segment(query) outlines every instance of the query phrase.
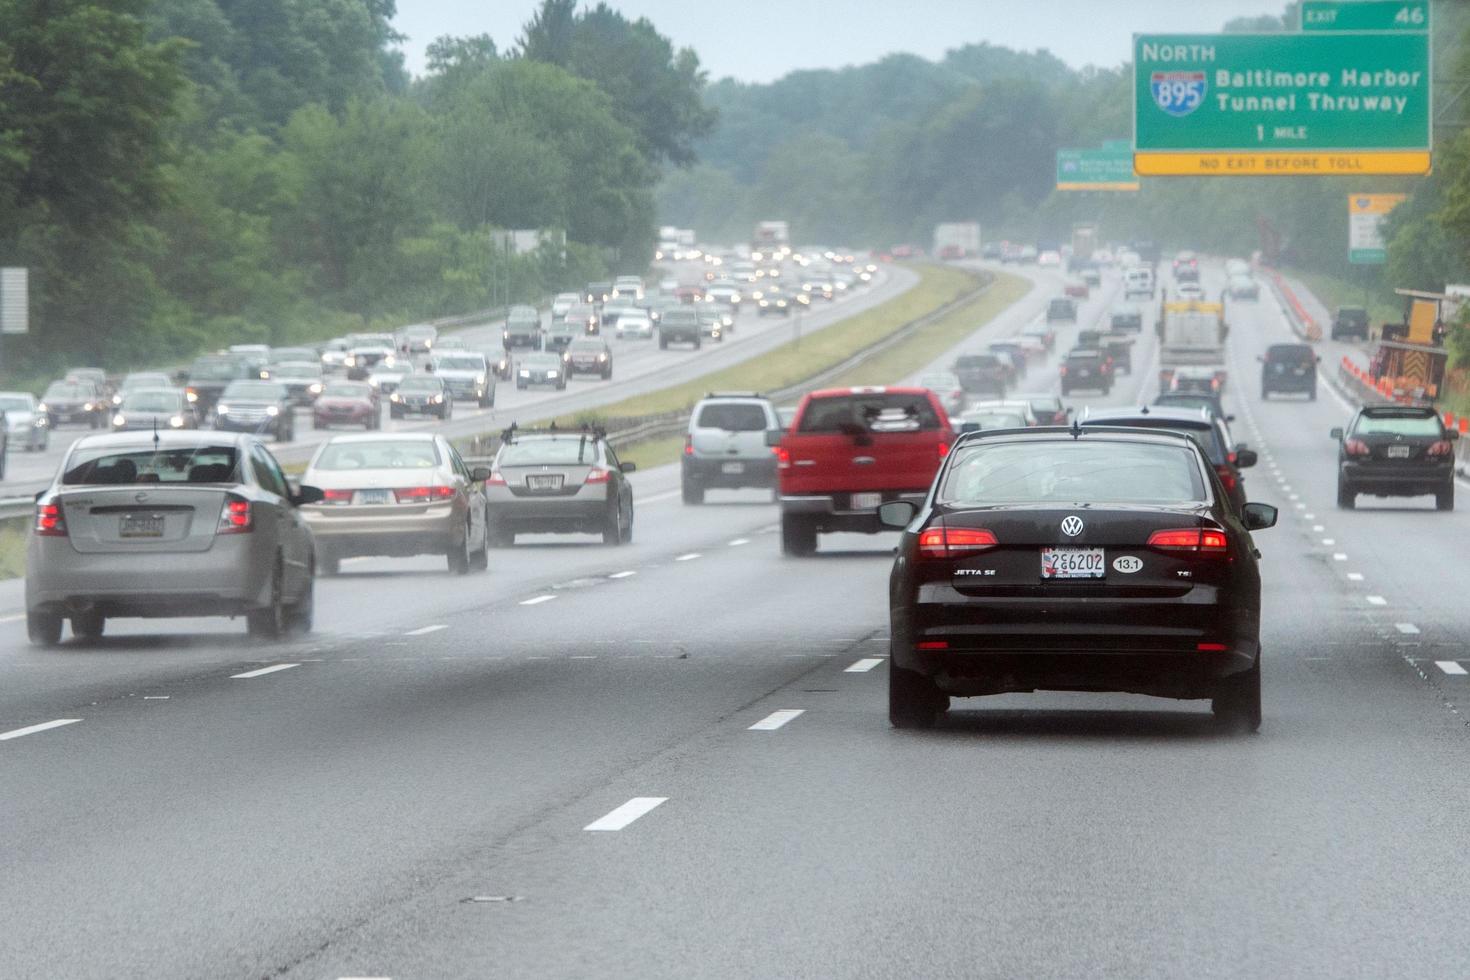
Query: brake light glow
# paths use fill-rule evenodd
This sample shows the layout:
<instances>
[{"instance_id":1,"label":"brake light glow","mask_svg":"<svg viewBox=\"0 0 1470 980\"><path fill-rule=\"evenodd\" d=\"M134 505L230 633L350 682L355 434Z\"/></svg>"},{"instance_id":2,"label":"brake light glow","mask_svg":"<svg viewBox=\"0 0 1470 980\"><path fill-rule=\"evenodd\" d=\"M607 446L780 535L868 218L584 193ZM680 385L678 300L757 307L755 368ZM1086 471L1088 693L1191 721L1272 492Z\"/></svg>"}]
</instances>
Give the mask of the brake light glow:
<instances>
[{"instance_id":1,"label":"brake light glow","mask_svg":"<svg viewBox=\"0 0 1470 980\"><path fill-rule=\"evenodd\" d=\"M1197 643L1197 651L1202 652L1225 652L1229 649L1227 644L1220 643Z\"/></svg>"},{"instance_id":2,"label":"brake light glow","mask_svg":"<svg viewBox=\"0 0 1470 980\"><path fill-rule=\"evenodd\" d=\"M1148 547L1166 551L1214 554L1224 554L1228 549L1228 540L1226 534L1221 530L1206 528L1158 530L1152 533L1148 541Z\"/></svg>"},{"instance_id":3,"label":"brake light glow","mask_svg":"<svg viewBox=\"0 0 1470 980\"><path fill-rule=\"evenodd\" d=\"M950 448L949 443L941 441L938 445L938 455L942 458L946 456Z\"/></svg>"},{"instance_id":4,"label":"brake light glow","mask_svg":"<svg viewBox=\"0 0 1470 980\"><path fill-rule=\"evenodd\" d=\"M226 498L217 529L217 534L229 534L248 533L253 530L253 518L251 502L244 498L230 493Z\"/></svg>"},{"instance_id":5,"label":"brake light glow","mask_svg":"<svg viewBox=\"0 0 1470 980\"><path fill-rule=\"evenodd\" d=\"M1432 444L1427 451L1428 455L1434 457L1450 455L1453 453L1453 448L1450 442L1446 440L1439 440Z\"/></svg>"},{"instance_id":6,"label":"brake light glow","mask_svg":"<svg viewBox=\"0 0 1470 980\"><path fill-rule=\"evenodd\" d=\"M998 541L993 532L984 529L954 528L940 526L927 529L919 535L918 550L920 556L930 558L951 558L983 551L998 546Z\"/></svg>"},{"instance_id":7,"label":"brake light glow","mask_svg":"<svg viewBox=\"0 0 1470 980\"><path fill-rule=\"evenodd\" d=\"M60 503L52 503L38 504L35 528L36 536L46 536L67 537L67 532L64 515Z\"/></svg>"},{"instance_id":8,"label":"brake light glow","mask_svg":"<svg viewBox=\"0 0 1470 980\"><path fill-rule=\"evenodd\" d=\"M349 505L353 499L354 491L350 490L336 489L329 489L324 491L323 503L334 505Z\"/></svg>"},{"instance_id":9,"label":"brake light glow","mask_svg":"<svg viewBox=\"0 0 1470 980\"><path fill-rule=\"evenodd\" d=\"M1344 445L1344 451L1350 456L1365 456L1370 454L1369 447L1361 439L1347 439Z\"/></svg>"},{"instance_id":10,"label":"brake light glow","mask_svg":"<svg viewBox=\"0 0 1470 980\"><path fill-rule=\"evenodd\" d=\"M606 469L598 467L594 467L588 473L584 481L585 484L607 484L610 480L610 471Z\"/></svg>"},{"instance_id":11,"label":"brake light glow","mask_svg":"<svg viewBox=\"0 0 1470 980\"><path fill-rule=\"evenodd\" d=\"M1215 468L1218 475L1227 492L1234 492L1237 485L1237 478L1234 470L1231 466L1225 465L1220 465Z\"/></svg>"},{"instance_id":12,"label":"brake light glow","mask_svg":"<svg viewBox=\"0 0 1470 980\"><path fill-rule=\"evenodd\" d=\"M921 650L945 650L949 649L949 644L945 641L923 641L916 644L916 649Z\"/></svg>"},{"instance_id":13,"label":"brake light glow","mask_svg":"<svg viewBox=\"0 0 1470 980\"><path fill-rule=\"evenodd\" d=\"M778 469L790 469L791 459L790 451L783 447L777 446L774 450L777 460Z\"/></svg>"},{"instance_id":14,"label":"brake light glow","mask_svg":"<svg viewBox=\"0 0 1470 980\"><path fill-rule=\"evenodd\" d=\"M684 449L684 456L694 456L694 450L692 444L692 435L686 434Z\"/></svg>"},{"instance_id":15,"label":"brake light glow","mask_svg":"<svg viewBox=\"0 0 1470 980\"><path fill-rule=\"evenodd\" d=\"M409 503L440 502L452 499L455 495L455 488L447 486L426 486L399 489L395 491L395 496L398 503Z\"/></svg>"}]
</instances>

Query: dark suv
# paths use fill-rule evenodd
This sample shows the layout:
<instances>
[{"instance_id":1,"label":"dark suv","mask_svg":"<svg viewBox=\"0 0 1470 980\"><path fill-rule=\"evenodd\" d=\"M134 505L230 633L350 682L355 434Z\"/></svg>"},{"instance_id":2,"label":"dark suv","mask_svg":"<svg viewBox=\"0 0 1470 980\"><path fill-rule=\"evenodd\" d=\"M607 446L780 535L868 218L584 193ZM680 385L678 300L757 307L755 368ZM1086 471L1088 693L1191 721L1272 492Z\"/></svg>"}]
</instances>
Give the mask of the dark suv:
<instances>
[{"instance_id":1,"label":"dark suv","mask_svg":"<svg viewBox=\"0 0 1470 980\"><path fill-rule=\"evenodd\" d=\"M1046 313L1046 319L1047 323L1058 322L1077 322L1077 303L1070 297L1056 297L1049 302Z\"/></svg>"},{"instance_id":2,"label":"dark suv","mask_svg":"<svg viewBox=\"0 0 1470 980\"><path fill-rule=\"evenodd\" d=\"M1357 337L1366 341L1369 336L1369 320L1367 310L1362 308L1354 307L1341 307L1335 312L1330 329L1330 339L1337 340L1346 337Z\"/></svg>"},{"instance_id":3,"label":"dark suv","mask_svg":"<svg viewBox=\"0 0 1470 980\"><path fill-rule=\"evenodd\" d=\"M1259 359L1262 365L1261 396L1264 401L1274 394L1306 394L1310 400L1315 400L1317 387L1317 365L1320 360L1311 346L1306 344L1274 344Z\"/></svg>"},{"instance_id":4,"label":"dark suv","mask_svg":"<svg viewBox=\"0 0 1470 980\"><path fill-rule=\"evenodd\" d=\"M1105 395L1110 393L1114 381L1111 362L1101 350L1075 349L1068 353L1059 369L1062 395L1066 396L1074 390L1097 390Z\"/></svg>"},{"instance_id":5,"label":"dark suv","mask_svg":"<svg viewBox=\"0 0 1470 980\"><path fill-rule=\"evenodd\" d=\"M953 371L963 391L970 394L993 394L998 398L1004 398L1011 371L1011 367L993 354L967 354L957 357L953 365Z\"/></svg>"},{"instance_id":6,"label":"dark suv","mask_svg":"<svg viewBox=\"0 0 1470 980\"><path fill-rule=\"evenodd\" d=\"M1455 456L1453 443L1460 433L1445 428L1435 408L1392 405L1362 407L1346 430L1334 427L1330 436L1339 443L1337 496L1339 508L1354 509L1358 494L1377 496L1412 496L1434 494L1438 511L1453 511L1455 490Z\"/></svg>"}]
</instances>

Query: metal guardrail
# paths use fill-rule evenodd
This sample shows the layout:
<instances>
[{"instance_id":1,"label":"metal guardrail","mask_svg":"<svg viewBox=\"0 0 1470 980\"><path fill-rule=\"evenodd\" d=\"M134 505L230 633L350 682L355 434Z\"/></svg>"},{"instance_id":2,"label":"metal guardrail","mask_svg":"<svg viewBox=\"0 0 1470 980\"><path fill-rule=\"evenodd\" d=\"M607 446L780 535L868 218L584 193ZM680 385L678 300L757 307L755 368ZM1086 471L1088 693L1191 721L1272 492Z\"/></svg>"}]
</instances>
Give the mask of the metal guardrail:
<instances>
[{"instance_id":1,"label":"metal guardrail","mask_svg":"<svg viewBox=\"0 0 1470 980\"><path fill-rule=\"evenodd\" d=\"M809 377L786 387L765 392L766 397L777 403L795 400L810 391L819 389L831 380L865 363L872 358L903 342L916 333L957 309L975 301L992 287L994 280L991 276L976 288L934 310L902 325L889 334ZM691 413L687 409L653 415L621 419L605 420L603 424L608 442L626 444L682 434L686 431ZM492 458L499 445L499 430L471 437L466 458Z\"/></svg>"}]
</instances>

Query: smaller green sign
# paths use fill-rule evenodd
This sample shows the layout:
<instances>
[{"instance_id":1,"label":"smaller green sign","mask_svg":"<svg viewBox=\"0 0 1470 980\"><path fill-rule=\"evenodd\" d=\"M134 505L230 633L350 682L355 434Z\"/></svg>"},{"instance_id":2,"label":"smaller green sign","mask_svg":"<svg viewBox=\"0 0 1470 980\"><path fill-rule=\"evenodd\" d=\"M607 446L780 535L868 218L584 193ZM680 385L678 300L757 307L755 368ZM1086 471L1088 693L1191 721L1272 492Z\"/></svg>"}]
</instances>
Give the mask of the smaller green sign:
<instances>
[{"instance_id":1,"label":"smaller green sign","mask_svg":"<svg viewBox=\"0 0 1470 980\"><path fill-rule=\"evenodd\" d=\"M1429 0L1305 0L1301 10L1301 29L1307 32L1365 32L1396 31L1427 32L1429 25Z\"/></svg>"},{"instance_id":2,"label":"smaller green sign","mask_svg":"<svg viewBox=\"0 0 1470 980\"><path fill-rule=\"evenodd\" d=\"M1064 191L1138 191L1140 184L1134 172L1131 145L1129 141L1111 141L1099 149L1067 149L1057 151L1057 189Z\"/></svg>"}]
</instances>

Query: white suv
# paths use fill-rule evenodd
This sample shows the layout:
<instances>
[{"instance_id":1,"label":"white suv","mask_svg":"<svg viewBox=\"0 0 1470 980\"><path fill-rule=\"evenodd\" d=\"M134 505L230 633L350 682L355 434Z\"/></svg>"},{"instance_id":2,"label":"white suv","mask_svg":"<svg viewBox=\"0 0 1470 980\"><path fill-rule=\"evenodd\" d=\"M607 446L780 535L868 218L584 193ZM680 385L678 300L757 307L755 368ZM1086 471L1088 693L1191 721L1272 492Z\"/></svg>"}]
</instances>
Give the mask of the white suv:
<instances>
[{"instance_id":1,"label":"white suv","mask_svg":"<svg viewBox=\"0 0 1470 980\"><path fill-rule=\"evenodd\" d=\"M776 457L766 442L766 431L783 428L770 399L754 393L712 393L696 405L691 415L682 462L682 496L685 504L702 504L707 489L774 488L776 484Z\"/></svg>"}]
</instances>

